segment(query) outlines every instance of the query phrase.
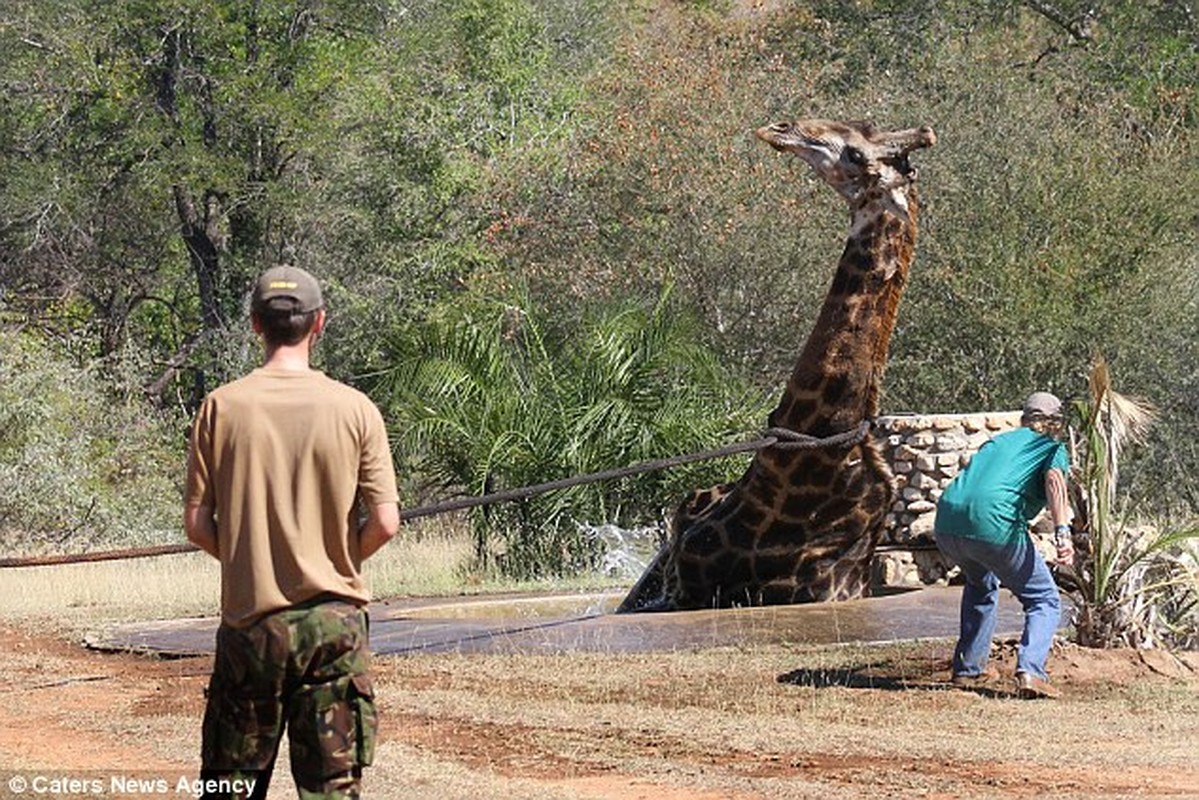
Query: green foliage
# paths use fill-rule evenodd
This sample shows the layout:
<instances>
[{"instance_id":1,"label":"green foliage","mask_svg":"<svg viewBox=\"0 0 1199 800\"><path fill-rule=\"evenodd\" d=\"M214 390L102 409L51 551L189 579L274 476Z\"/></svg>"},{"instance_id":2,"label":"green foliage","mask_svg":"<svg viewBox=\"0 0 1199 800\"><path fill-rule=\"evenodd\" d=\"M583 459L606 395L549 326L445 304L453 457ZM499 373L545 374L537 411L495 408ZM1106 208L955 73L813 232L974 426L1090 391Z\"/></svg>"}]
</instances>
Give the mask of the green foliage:
<instances>
[{"instance_id":1,"label":"green foliage","mask_svg":"<svg viewBox=\"0 0 1199 800\"><path fill-rule=\"evenodd\" d=\"M613 305L591 313L576 327L560 328L521 291L470 293L443 307L412 337L394 341L394 368L377 389L395 429L396 444L413 473L444 488L478 494L527 486L706 448L744 435L762 414L698 342L692 317L677 312L664 294L654 306ZM486 507L475 513L476 557L484 567L496 562L503 573L520 579L559 575L594 567L595 545L579 532L581 523L658 521L665 505L674 503L691 480L728 477L711 464L681 474L653 473L625 480L581 486L516 503Z\"/></svg>"},{"instance_id":2,"label":"green foliage","mask_svg":"<svg viewBox=\"0 0 1199 800\"><path fill-rule=\"evenodd\" d=\"M326 283L332 321L319 364L334 376L368 385L418 356L395 342L445 326L457 301L476 314L505 298L533 318L555 370L537 370L539 387L583 368L557 363L617 307L652 308L669 285L671 311L691 320L692 336L726 369L770 395L789 373L828 285L848 224L841 202L796 161L784 160L752 137L755 126L796 116L872 118L884 125L933 124L940 143L917 157L923 202L918 250L885 381L884 411L1012 408L1034 387L1077 397L1091 353L1101 348L1135 392L1156 398L1162 416L1138 460L1125 466L1130 491L1170 511L1199 511L1193 474L1199 467L1199 233L1189 199L1199 195L1196 20L1184 3L836 0L797 4L709 2L605 3L598 0L424 0L412 3L9 0L0 10L0 296L13 318L61 342L102 386L150 385L158 404L190 408L215 381L244 371L258 355L244 324L245 294L254 272L280 259L312 267ZM588 417L593 458L530 457L500 441L492 458L539 459L543 476L638 458L633 442L616 435L639 404L622 396ZM575 516L622 513L667 492L625 482ZM420 419L391 391L383 396L398 419ZM500 287L505 277L529 288L519 303ZM483 477L467 474L457 488L477 492ZM533 412L493 397L510 414Z\"/></svg>"},{"instance_id":3,"label":"green foliage","mask_svg":"<svg viewBox=\"0 0 1199 800\"><path fill-rule=\"evenodd\" d=\"M81 368L36 337L7 329L0 338L0 550L12 555L51 551L79 552L96 548L176 541L179 534L182 451L181 420L147 412L136 397L115 396L95 369Z\"/></svg>"},{"instance_id":4,"label":"green foliage","mask_svg":"<svg viewBox=\"0 0 1199 800\"><path fill-rule=\"evenodd\" d=\"M587 0L557 3L533 3L520 0L472 0L465 2L414 4L390 24L366 57L373 69L324 106L339 138L322 155L321 179L312 186L311 202L297 214L296 259L321 266L321 274L333 283L331 306L337 319L336 332L325 344L326 363L345 378L386 370L380 332L402 330L479 272L493 269L499 260L487 234L493 223L489 185L496 160L515 150L535 160L565 143L579 73L587 68L604 41L602 4Z\"/></svg>"}]
</instances>

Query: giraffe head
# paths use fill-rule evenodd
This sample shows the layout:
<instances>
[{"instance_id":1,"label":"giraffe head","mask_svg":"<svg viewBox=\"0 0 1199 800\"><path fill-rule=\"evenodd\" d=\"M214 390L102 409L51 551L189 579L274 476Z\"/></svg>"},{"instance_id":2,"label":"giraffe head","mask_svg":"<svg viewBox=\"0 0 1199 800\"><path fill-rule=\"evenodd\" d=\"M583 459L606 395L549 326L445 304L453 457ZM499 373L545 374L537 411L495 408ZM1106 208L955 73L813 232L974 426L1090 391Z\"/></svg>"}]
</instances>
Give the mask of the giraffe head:
<instances>
[{"instance_id":1,"label":"giraffe head","mask_svg":"<svg viewBox=\"0 0 1199 800\"><path fill-rule=\"evenodd\" d=\"M916 180L916 170L909 163L908 156L913 150L931 146L936 142L936 135L929 126L899 131L883 131L866 121L841 122L817 119L777 122L757 129L756 135L779 151L793 153L807 163L820 177L846 199L852 209L859 209L870 203L881 203L883 208L902 218L908 218L907 188Z\"/></svg>"}]
</instances>

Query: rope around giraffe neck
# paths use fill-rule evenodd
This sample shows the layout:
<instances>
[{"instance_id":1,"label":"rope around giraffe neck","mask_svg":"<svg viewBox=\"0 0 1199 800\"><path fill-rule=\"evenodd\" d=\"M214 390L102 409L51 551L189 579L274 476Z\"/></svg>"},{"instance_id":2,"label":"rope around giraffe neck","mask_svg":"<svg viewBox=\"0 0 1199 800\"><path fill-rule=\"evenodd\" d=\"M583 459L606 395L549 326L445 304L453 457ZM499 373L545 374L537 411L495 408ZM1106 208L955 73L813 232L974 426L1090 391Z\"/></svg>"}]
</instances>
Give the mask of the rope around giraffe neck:
<instances>
[{"instance_id":1,"label":"rope around giraffe neck","mask_svg":"<svg viewBox=\"0 0 1199 800\"><path fill-rule=\"evenodd\" d=\"M764 438L775 438L775 443L765 446L785 450L803 450L856 445L865 439L872 426L871 419L864 419L856 428L826 437L817 437L780 427L770 427L763 432Z\"/></svg>"}]
</instances>

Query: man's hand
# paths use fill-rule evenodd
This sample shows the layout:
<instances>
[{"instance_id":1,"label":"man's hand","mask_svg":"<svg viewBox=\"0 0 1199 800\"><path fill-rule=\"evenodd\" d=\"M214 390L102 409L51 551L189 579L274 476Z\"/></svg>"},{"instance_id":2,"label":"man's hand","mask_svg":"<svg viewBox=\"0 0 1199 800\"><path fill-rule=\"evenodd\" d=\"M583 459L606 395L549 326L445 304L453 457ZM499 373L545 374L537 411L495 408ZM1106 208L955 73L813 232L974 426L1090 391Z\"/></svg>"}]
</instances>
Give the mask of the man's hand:
<instances>
[{"instance_id":1,"label":"man's hand","mask_svg":"<svg viewBox=\"0 0 1199 800\"><path fill-rule=\"evenodd\" d=\"M1072 539L1072 532L1068 525L1056 525L1054 533L1054 540L1057 558L1057 563L1065 565L1072 566L1074 558L1074 549Z\"/></svg>"},{"instance_id":2,"label":"man's hand","mask_svg":"<svg viewBox=\"0 0 1199 800\"><path fill-rule=\"evenodd\" d=\"M362 560L370 557L395 536L400 526L398 503L390 502L370 507L368 518L359 532L360 553Z\"/></svg>"},{"instance_id":3,"label":"man's hand","mask_svg":"<svg viewBox=\"0 0 1199 800\"><path fill-rule=\"evenodd\" d=\"M1071 542L1068 541L1064 544L1058 545L1056 548L1057 559L1058 563L1066 565L1072 565L1075 551Z\"/></svg>"},{"instance_id":4,"label":"man's hand","mask_svg":"<svg viewBox=\"0 0 1199 800\"><path fill-rule=\"evenodd\" d=\"M219 554L216 524L212 508L207 506L187 505L184 512L184 527L188 540L213 557L219 559Z\"/></svg>"}]
</instances>

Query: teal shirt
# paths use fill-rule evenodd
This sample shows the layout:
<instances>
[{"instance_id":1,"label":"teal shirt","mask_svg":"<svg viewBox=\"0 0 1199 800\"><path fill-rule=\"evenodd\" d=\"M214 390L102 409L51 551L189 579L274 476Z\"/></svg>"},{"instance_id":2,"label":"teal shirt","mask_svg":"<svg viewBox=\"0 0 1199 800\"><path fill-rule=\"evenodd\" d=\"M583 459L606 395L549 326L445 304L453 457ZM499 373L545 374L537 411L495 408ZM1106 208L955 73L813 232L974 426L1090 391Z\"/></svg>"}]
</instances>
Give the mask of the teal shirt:
<instances>
[{"instance_id":1,"label":"teal shirt","mask_svg":"<svg viewBox=\"0 0 1199 800\"><path fill-rule=\"evenodd\" d=\"M984 444L961 473L948 486L938 502L934 532L1004 544L1026 535L1029 522L1046 506L1045 475L1052 468L1068 473L1069 459L1065 446L1056 440L1025 427L998 435Z\"/></svg>"}]
</instances>

